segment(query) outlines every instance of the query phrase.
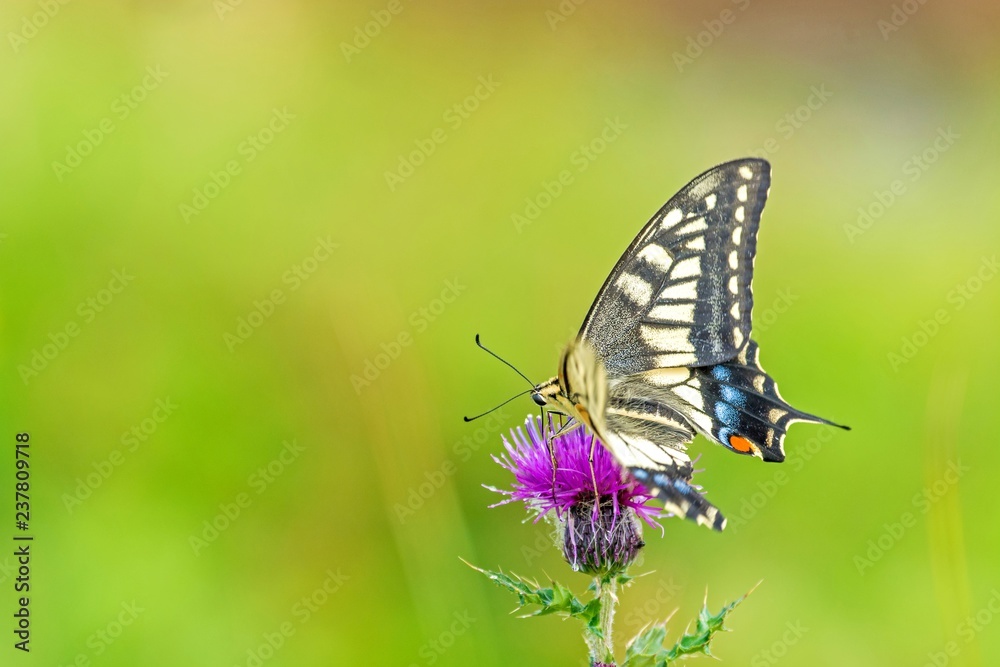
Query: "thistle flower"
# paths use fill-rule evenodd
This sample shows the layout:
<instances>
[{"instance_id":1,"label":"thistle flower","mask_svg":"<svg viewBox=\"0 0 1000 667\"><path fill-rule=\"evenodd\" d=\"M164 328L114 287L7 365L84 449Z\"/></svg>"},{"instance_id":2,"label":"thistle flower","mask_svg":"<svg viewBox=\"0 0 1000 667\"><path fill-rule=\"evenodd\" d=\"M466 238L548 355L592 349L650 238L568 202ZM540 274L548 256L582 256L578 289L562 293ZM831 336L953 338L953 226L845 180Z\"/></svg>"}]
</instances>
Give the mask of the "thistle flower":
<instances>
[{"instance_id":1,"label":"thistle flower","mask_svg":"<svg viewBox=\"0 0 1000 667\"><path fill-rule=\"evenodd\" d=\"M600 442L580 427L551 439L551 453L546 435L556 432L552 421L544 425L539 417L529 416L524 424L528 434L520 427L511 430L510 439L503 438L506 454L493 459L516 477L511 489L503 490L487 487L508 496L495 505L521 500L538 519L544 516L552 517L560 530L563 555L574 570L594 574L614 574L622 571L634 561L643 545L640 518L651 526L659 527L660 508L647 504L653 497L622 468ZM593 442L594 460L589 462ZM553 452L557 467L553 473Z\"/></svg>"}]
</instances>

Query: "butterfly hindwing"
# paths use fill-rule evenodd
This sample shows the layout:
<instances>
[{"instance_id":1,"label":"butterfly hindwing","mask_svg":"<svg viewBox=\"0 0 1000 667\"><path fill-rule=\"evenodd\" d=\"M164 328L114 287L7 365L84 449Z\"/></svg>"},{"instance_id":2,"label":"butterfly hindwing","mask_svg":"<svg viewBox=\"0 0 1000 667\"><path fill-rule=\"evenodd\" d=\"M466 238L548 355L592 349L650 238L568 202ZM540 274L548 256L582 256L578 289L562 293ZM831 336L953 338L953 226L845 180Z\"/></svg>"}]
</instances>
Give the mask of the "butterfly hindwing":
<instances>
[{"instance_id":1,"label":"butterfly hindwing","mask_svg":"<svg viewBox=\"0 0 1000 667\"><path fill-rule=\"evenodd\" d=\"M721 513L691 484L693 465L686 451L686 445L693 439L695 431L681 413L674 407L679 403L668 388L653 384L641 376L631 376L610 385L603 435L599 435L622 465L628 467L632 474L655 497L661 500L668 511L721 531L726 521Z\"/></svg>"},{"instance_id":2,"label":"butterfly hindwing","mask_svg":"<svg viewBox=\"0 0 1000 667\"><path fill-rule=\"evenodd\" d=\"M766 461L779 462L784 461L783 441L789 425L795 421L833 424L826 420L795 409L781 398L775 382L763 369L759 362L759 348L755 341L749 341L736 358L726 363L691 370L691 378L673 389L690 407L687 415L698 431L710 439L736 452L755 455Z\"/></svg>"},{"instance_id":3,"label":"butterfly hindwing","mask_svg":"<svg viewBox=\"0 0 1000 667\"><path fill-rule=\"evenodd\" d=\"M663 206L638 235L608 277L583 324L580 335L590 342L612 377L669 366L700 366L720 363L734 358L750 335L751 283L757 228L770 183L770 169L766 160L744 159L717 166L694 179Z\"/></svg>"}]
</instances>

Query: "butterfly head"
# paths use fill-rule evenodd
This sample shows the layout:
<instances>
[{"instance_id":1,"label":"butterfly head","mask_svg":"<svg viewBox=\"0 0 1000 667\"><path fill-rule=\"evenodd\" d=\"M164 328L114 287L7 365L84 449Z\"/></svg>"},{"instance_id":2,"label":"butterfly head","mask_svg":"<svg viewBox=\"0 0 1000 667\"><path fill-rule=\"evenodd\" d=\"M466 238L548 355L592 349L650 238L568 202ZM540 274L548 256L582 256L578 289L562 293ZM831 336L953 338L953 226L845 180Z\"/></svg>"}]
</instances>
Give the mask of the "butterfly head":
<instances>
[{"instance_id":1,"label":"butterfly head","mask_svg":"<svg viewBox=\"0 0 1000 667\"><path fill-rule=\"evenodd\" d=\"M530 397L536 404L572 418L596 432L603 428L603 418L607 397L607 379L605 369L590 346L582 340L574 340L567 347L561 356L558 375L534 387Z\"/></svg>"}]
</instances>

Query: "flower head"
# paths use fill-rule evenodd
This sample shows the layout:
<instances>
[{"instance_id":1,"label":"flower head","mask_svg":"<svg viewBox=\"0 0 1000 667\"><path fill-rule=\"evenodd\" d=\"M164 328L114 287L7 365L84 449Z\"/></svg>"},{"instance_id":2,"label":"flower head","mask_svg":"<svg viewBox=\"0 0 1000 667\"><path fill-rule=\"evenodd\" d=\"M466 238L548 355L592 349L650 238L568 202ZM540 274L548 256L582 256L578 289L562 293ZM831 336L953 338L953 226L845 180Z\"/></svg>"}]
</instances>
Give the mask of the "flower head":
<instances>
[{"instance_id":1,"label":"flower head","mask_svg":"<svg viewBox=\"0 0 1000 667\"><path fill-rule=\"evenodd\" d=\"M562 532L563 555L575 570L593 573L619 572L634 560L642 546L640 518L652 526L658 526L655 520L661 515L661 509L647 504L653 497L624 470L596 438L580 427L553 437L554 423L543 424L540 418L529 415L523 428L512 429L509 440L504 438L506 454L494 460L516 477L511 489L493 490L508 496L497 505L520 500L539 518L552 513Z\"/></svg>"}]
</instances>

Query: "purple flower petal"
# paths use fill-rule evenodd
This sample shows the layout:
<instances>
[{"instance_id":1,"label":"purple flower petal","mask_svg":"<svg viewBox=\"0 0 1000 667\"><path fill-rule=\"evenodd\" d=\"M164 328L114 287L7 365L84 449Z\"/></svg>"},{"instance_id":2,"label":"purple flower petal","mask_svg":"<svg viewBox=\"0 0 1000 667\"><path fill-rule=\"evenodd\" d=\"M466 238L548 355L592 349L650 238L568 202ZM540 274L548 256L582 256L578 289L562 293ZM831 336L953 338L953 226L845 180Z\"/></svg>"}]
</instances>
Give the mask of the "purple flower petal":
<instances>
[{"instance_id":1,"label":"purple flower petal","mask_svg":"<svg viewBox=\"0 0 1000 667\"><path fill-rule=\"evenodd\" d=\"M662 509L648 504L653 497L621 467L600 441L579 426L551 438L551 453L545 436L559 430L551 418L544 427L538 416L528 416L523 427L512 429L509 438L503 437L505 453L493 459L516 477L511 490L491 489L508 496L497 505L519 500L540 517L553 510L558 517L565 517L570 510L583 503L593 509L610 500L613 507L613 516L617 520L623 508L630 508L649 525L659 527L656 519L662 516ZM556 467L553 475L553 453L556 461ZM595 503L595 491L601 502ZM589 460L593 448L593 465Z\"/></svg>"}]
</instances>

